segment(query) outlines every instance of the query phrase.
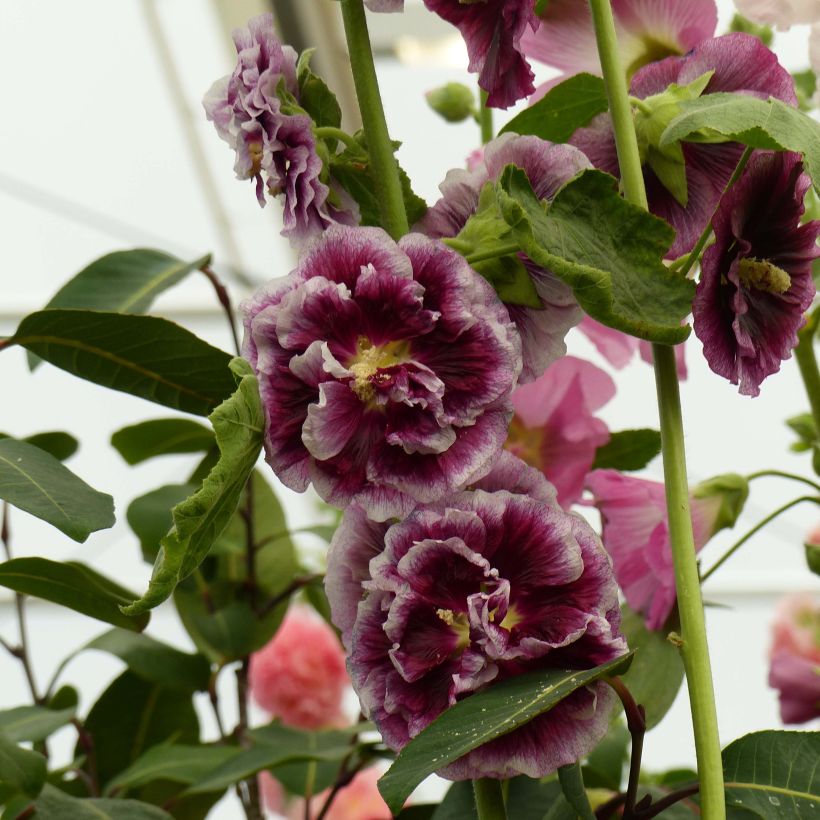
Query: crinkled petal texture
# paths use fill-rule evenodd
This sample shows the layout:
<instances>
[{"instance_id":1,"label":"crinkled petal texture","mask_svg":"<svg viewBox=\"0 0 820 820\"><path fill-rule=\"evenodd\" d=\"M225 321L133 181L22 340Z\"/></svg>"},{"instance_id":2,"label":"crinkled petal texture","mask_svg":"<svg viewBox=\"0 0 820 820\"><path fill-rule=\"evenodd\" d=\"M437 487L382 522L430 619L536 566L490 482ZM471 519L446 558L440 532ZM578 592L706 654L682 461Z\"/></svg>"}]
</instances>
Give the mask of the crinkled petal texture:
<instances>
[{"instance_id":1,"label":"crinkled petal texture","mask_svg":"<svg viewBox=\"0 0 820 820\"><path fill-rule=\"evenodd\" d=\"M612 5L621 60L629 76L646 64L673 55L684 54L704 40L713 36L717 23L717 9L714 0L613 0ZM591 15L587 3L576 0L550 0L538 29L532 32L527 31L522 38L522 49L527 56L560 69L566 75L589 72L600 76L601 72Z\"/></svg>"},{"instance_id":2,"label":"crinkled petal texture","mask_svg":"<svg viewBox=\"0 0 820 820\"><path fill-rule=\"evenodd\" d=\"M519 100L530 95L534 89L534 75L527 61L521 52L520 43L523 34L528 28L536 29L539 23L532 0L482 0L466 3L461 0L424 0L425 6L458 28L464 39L469 57L469 70L478 74L479 85L488 93L487 105L499 108L507 108Z\"/></svg>"},{"instance_id":3,"label":"crinkled petal texture","mask_svg":"<svg viewBox=\"0 0 820 820\"><path fill-rule=\"evenodd\" d=\"M564 184L577 174L591 166L584 154L570 146L553 144L535 137L505 134L487 144L471 170L450 170L439 187L443 197L425 215L414 229L436 238L456 236L477 209L481 190L488 181L496 182L507 165L512 164L524 170L537 196L542 200L550 200ZM523 358L522 382L531 381L541 375L547 366L567 352L564 338L569 329L577 324L583 315L571 289L549 270L536 266L527 257L522 257L542 305L541 310L515 305L508 305L509 312L521 335Z\"/></svg>"},{"instance_id":4,"label":"crinkled petal texture","mask_svg":"<svg viewBox=\"0 0 820 820\"><path fill-rule=\"evenodd\" d=\"M587 475L586 484L602 517L602 535L604 546L612 557L616 579L631 609L643 615L648 629L660 630L673 610L676 600L674 571L669 534L664 485L658 482L631 477L613 470L596 470ZM721 500L716 498L690 499L695 546L698 552L713 534Z\"/></svg>"},{"instance_id":5,"label":"crinkled petal texture","mask_svg":"<svg viewBox=\"0 0 820 820\"><path fill-rule=\"evenodd\" d=\"M521 368L520 338L505 309L488 283L468 266L463 258L437 241L413 233L396 244L382 229L331 227L311 246L292 275L275 282L244 304L246 334L243 353L257 372L266 419L265 449L268 462L285 485L302 492L311 481L324 500L341 507L356 502L376 521L405 515L419 502L433 502L487 474L502 447L511 413L510 394Z\"/></svg>"},{"instance_id":6,"label":"crinkled petal texture","mask_svg":"<svg viewBox=\"0 0 820 820\"><path fill-rule=\"evenodd\" d=\"M442 504L418 507L406 520L384 528L383 549L370 560L368 581L348 589L346 602L331 594L333 621L347 629L353 605L357 607L348 666L365 714L376 722L386 743L397 751L455 701L492 683L535 669L587 669L622 655L627 647L618 632L619 614L616 589L609 560L593 530L580 518L565 512L553 502L505 491L472 490L456 494ZM596 684L578 691L529 724L477 749L438 772L449 779L517 776L541 777L586 755L606 732L614 700L605 684ZM332 589L334 572L348 559L358 564L370 547L358 548L355 532L360 523L347 514L333 543L339 553L328 573L328 587ZM513 476L515 464L508 461L504 471Z\"/></svg>"},{"instance_id":7,"label":"crinkled petal texture","mask_svg":"<svg viewBox=\"0 0 820 820\"><path fill-rule=\"evenodd\" d=\"M298 99L299 91L296 75L297 54L291 47L282 45L274 31L272 14L266 13L251 19L247 28L234 30L233 36L238 57L237 64L232 74L215 82L202 101L208 118L213 121L219 135L236 153L235 172L238 179L255 179L258 202L264 207L267 193L284 196L284 233L297 246L333 223L355 224L359 221L357 208L350 198L337 191L340 207L333 206L329 200L330 189L320 180L323 164L316 149L312 120L306 114L285 112L280 94L285 94Z\"/></svg>"},{"instance_id":8,"label":"crinkled petal texture","mask_svg":"<svg viewBox=\"0 0 820 820\"><path fill-rule=\"evenodd\" d=\"M797 340L797 334L815 294L811 263L818 256L817 239L820 221L799 224L804 211L804 196L810 184L797 154L759 152L752 157L743 176L724 198L714 219L715 243L704 253L693 309L695 333L703 344L704 354L711 369L739 387L740 394L757 396L763 379L779 370L781 361L789 358Z\"/></svg>"},{"instance_id":9,"label":"crinkled petal texture","mask_svg":"<svg viewBox=\"0 0 820 820\"><path fill-rule=\"evenodd\" d=\"M541 470L557 489L559 503L565 508L578 501L583 490L584 480L594 461L597 448L608 442L610 437L608 427L593 414L612 399L616 391L615 385L609 375L590 363L571 356L566 356L553 363L539 379L516 389L512 397L515 413L505 447L532 466Z\"/></svg>"},{"instance_id":10,"label":"crinkled petal texture","mask_svg":"<svg viewBox=\"0 0 820 820\"><path fill-rule=\"evenodd\" d=\"M703 94L721 92L745 93L765 99L771 96L790 104L796 104L793 79L757 37L741 33L735 33L704 41L684 57L672 57L647 65L636 73L631 84L631 94L642 99L662 92L672 83L686 85L710 71L714 72ZM688 195L686 208L680 204L648 166L643 169L650 211L670 223L678 233L667 257L674 258L690 252L719 202L722 193L742 153L742 146L735 143L715 144L683 143L683 149ZM570 141L587 155L594 166L620 177L610 114L600 114L586 127L577 130Z\"/></svg>"}]
</instances>

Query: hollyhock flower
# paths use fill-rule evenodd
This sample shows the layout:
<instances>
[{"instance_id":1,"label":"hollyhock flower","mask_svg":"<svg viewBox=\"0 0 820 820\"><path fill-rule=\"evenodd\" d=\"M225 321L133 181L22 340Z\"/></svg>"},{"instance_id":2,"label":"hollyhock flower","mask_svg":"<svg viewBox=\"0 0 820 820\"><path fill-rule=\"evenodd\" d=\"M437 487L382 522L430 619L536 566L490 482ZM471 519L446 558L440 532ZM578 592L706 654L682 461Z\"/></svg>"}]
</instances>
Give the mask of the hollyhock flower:
<instances>
[{"instance_id":1,"label":"hollyhock flower","mask_svg":"<svg viewBox=\"0 0 820 820\"><path fill-rule=\"evenodd\" d=\"M336 221L352 224L358 223L357 211L351 199L338 190L333 192L319 179L324 165L317 152L311 118L297 107L288 103L287 96L298 101L299 91L296 74L297 54L292 48L281 43L274 32L272 13L266 13L250 19L247 27L234 30L233 37L239 59L233 73L215 82L202 101L208 118L213 121L218 134L236 153L235 172L238 179L255 179L257 198L261 206L265 205L266 193L284 196L284 234L298 244Z\"/></svg>"},{"instance_id":2,"label":"hollyhock flower","mask_svg":"<svg viewBox=\"0 0 820 820\"><path fill-rule=\"evenodd\" d=\"M632 79L630 90L634 97L644 101L663 94L671 84L697 90L698 82L704 83L703 95L719 92L736 92L767 98L771 96L790 104L796 104L793 80L788 72L780 66L775 55L755 37L740 32L703 41L684 57L671 57L640 69ZM685 186L674 194L661 180L658 174L664 166L660 163L651 168L649 160L644 163L644 174L650 211L670 223L678 233L667 256L672 260L690 251L712 215L724 189L744 149L736 143L709 144L685 143L681 145ZM616 176L620 176L610 114L600 114L589 125L576 131L570 142L582 150L595 166ZM665 180L674 189L673 178L682 185L684 177L671 176ZM674 102L668 110L674 113Z\"/></svg>"},{"instance_id":3,"label":"hollyhock flower","mask_svg":"<svg viewBox=\"0 0 820 820\"><path fill-rule=\"evenodd\" d=\"M740 394L757 396L763 379L779 370L781 361L789 358L815 293L811 262L818 256L817 237L820 232L820 220L799 225L804 209L804 196L811 183L803 171L798 155L762 152L752 157L743 175L724 198L713 220L716 241L704 254L693 307L694 330L704 347L704 354L711 369L738 386Z\"/></svg>"},{"instance_id":4,"label":"hollyhock flower","mask_svg":"<svg viewBox=\"0 0 820 820\"><path fill-rule=\"evenodd\" d=\"M343 725L347 722L342 710L342 701L349 684L343 650L333 630L322 620L305 607L295 607L289 611L275 635L263 648L252 654L250 661L249 680L251 695L260 707L289 726L305 729L315 729Z\"/></svg>"},{"instance_id":5,"label":"hollyhock flower","mask_svg":"<svg viewBox=\"0 0 820 820\"><path fill-rule=\"evenodd\" d=\"M552 364L537 381L519 387L513 392L512 399L515 412L505 447L530 465L541 470L556 488L560 505L567 508L581 497L585 477L594 462L597 448L609 442L610 436L607 425L593 414L616 395L615 383L605 372L588 362L566 355Z\"/></svg>"},{"instance_id":6,"label":"hollyhock flower","mask_svg":"<svg viewBox=\"0 0 820 820\"><path fill-rule=\"evenodd\" d=\"M621 61L630 77L643 66L670 56L684 54L714 34L717 23L717 9L714 0L666 0L662 2L647 2L643 0L613 0L612 6ZM536 31L526 31L521 40L522 50L529 57L561 70L564 76L587 72L600 76L601 70L589 4L575 0L550 0L541 18L541 25ZM537 90L536 97L542 96L554 82Z\"/></svg>"},{"instance_id":7,"label":"hollyhock flower","mask_svg":"<svg viewBox=\"0 0 820 820\"><path fill-rule=\"evenodd\" d=\"M616 590L609 561L590 525L551 502L504 491L472 490L453 495L443 503L418 507L408 518L385 529L382 549L370 560L368 582L347 588L352 600L342 601L344 624L352 605L358 606L348 667L365 714L376 723L386 744L397 751L460 697L483 688L486 684L536 669L591 668L621 655L627 647L618 633L619 615ZM439 772L450 780L482 777L543 776L586 755L606 732L614 699L605 684L598 683L577 691L548 712L515 731L482 746ZM338 566L356 541L345 532L350 522L347 513L334 540ZM338 598L331 608L337 624ZM328 569L329 589L334 582Z\"/></svg>"},{"instance_id":8,"label":"hollyhock flower","mask_svg":"<svg viewBox=\"0 0 820 820\"><path fill-rule=\"evenodd\" d=\"M294 490L303 491L311 481L324 500L341 507L356 501L376 520L405 515L418 503L436 500L487 473L502 447L511 413L510 394L521 366L520 341L506 311L488 283L470 268L463 258L440 243L414 233L395 243L382 229L333 227L311 246L293 273L263 289L244 305L246 334L243 353L256 370L267 420L265 442L267 460L281 480Z\"/></svg>"},{"instance_id":9,"label":"hollyhock flower","mask_svg":"<svg viewBox=\"0 0 820 820\"><path fill-rule=\"evenodd\" d=\"M757 23L775 26L780 30L786 30L794 25L818 22L820 18L820 9L816 0L735 0L735 4L739 12L745 17Z\"/></svg>"},{"instance_id":10,"label":"hollyhock flower","mask_svg":"<svg viewBox=\"0 0 820 820\"><path fill-rule=\"evenodd\" d=\"M442 198L430 208L414 229L436 238L456 236L478 207L481 190L488 181L496 181L507 165L513 164L524 170L537 196L542 200L550 200L561 186L582 170L590 167L588 160L577 150L569 146L552 144L536 137L505 134L486 145L481 159L472 170L455 169L448 172L440 187ZM583 314L576 301L572 290L549 271L522 257L542 305L541 310L517 305L508 305L508 310L522 337L523 359L522 381L530 381L539 376L549 364L566 353L564 338L568 330L580 321Z\"/></svg>"},{"instance_id":11,"label":"hollyhock flower","mask_svg":"<svg viewBox=\"0 0 820 820\"><path fill-rule=\"evenodd\" d=\"M326 815L326 820L391 820L393 816L378 791L377 782L383 772L371 767L359 772L348 785L340 789L334 798ZM287 813L288 820L303 820L306 815L304 798L293 802ZM329 789L313 797L310 802L310 817L317 817L329 794Z\"/></svg>"},{"instance_id":12,"label":"hollyhock flower","mask_svg":"<svg viewBox=\"0 0 820 820\"><path fill-rule=\"evenodd\" d=\"M674 570L668 526L664 483L631 477L614 470L594 470L587 476L586 486L602 516L602 536L604 545L612 557L616 578L631 609L643 615L648 629L661 630L676 602ZM698 552L718 529L733 525L749 491L740 477L726 476L700 485L693 490L690 502L695 548Z\"/></svg>"}]
</instances>

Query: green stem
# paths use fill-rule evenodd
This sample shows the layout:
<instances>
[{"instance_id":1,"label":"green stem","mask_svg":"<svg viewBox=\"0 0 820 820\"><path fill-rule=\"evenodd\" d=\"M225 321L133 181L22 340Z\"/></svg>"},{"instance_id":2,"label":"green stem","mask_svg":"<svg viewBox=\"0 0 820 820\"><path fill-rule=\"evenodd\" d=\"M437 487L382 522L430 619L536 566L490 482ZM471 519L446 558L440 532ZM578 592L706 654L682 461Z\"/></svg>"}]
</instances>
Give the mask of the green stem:
<instances>
[{"instance_id":1,"label":"green stem","mask_svg":"<svg viewBox=\"0 0 820 820\"><path fill-rule=\"evenodd\" d=\"M817 321L816 317L813 315L808 318L807 323L798 335L798 344L794 350L795 358L801 374L809 401L816 431L820 432L820 371L814 349L814 339Z\"/></svg>"},{"instance_id":2,"label":"green stem","mask_svg":"<svg viewBox=\"0 0 820 820\"><path fill-rule=\"evenodd\" d=\"M486 144L494 138L493 114L492 109L487 106L488 93L481 88L479 91L480 104L479 115L479 123L481 131L481 136L482 144Z\"/></svg>"},{"instance_id":3,"label":"green stem","mask_svg":"<svg viewBox=\"0 0 820 820\"><path fill-rule=\"evenodd\" d=\"M567 802L572 808L575 814L583 820L595 820L595 816L592 810L585 788L580 763L576 763L565 766L559 767L557 773L563 794Z\"/></svg>"},{"instance_id":4,"label":"green stem","mask_svg":"<svg viewBox=\"0 0 820 820\"><path fill-rule=\"evenodd\" d=\"M393 238L397 239L409 232L409 228L398 170L386 122L380 94L363 4L363 0L341 0L341 8L352 72L370 159L371 175L379 203L384 227Z\"/></svg>"},{"instance_id":5,"label":"green stem","mask_svg":"<svg viewBox=\"0 0 820 820\"><path fill-rule=\"evenodd\" d=\"M724 820L725 812L721 751L704 615L691 521L680 395L673 347L655 344L653 348L662 440L668 518L683 639L681 649L688 685L702 799L702 812L705 820ZM647 209L647 201L639 152L627 89L626 76L620 62L612 10L609 0L589 0L612 120L624 192L626 199Z\"/></svg>"},{"instance_id":6,"label":"green stem","mask_svg":"<svg viewBox=\"0 0 820 820\"><path fill-rule=\"evenodd\" d=\"M749 482L757 478L764 477L779 477L788 479L805 484L820 493L820 484L802 476L779 470L762 470L751 474L746 477Z\"/></svg>"},{"instance_id":7,"label":"green stem","mask_svg":"<svg viewBox=\"0 0 820 820\"><path fill-rule=\"evenodd\" d=\"M320 139L335 139L341 142L356 152L361 152L362 148L353 136L339 128L327 126L314 128L314 135Z\"/></svg>"},{"instance_id":8,"label":"green stem","mask_svg":"<svg viewBox=\"0 0 820 820\"><path fill-rule=\"evenodd\" d=\"M810 496L802 496L787 503L777 509L763 519L753 527L731 547L727 551L711 568L702 575L701 581L704 582L718 569L741 547L752 537L774 519L789 509L803 502L810 501L820 505L820 497Z\"/></svg>"},{"instance_id":9,"label":"green stem","mask_svg":"<svg viewBox=\"0 0 820 820\"><path fill-rule=\"evenodd\" d=\"M513 242L494 246L487 251L470 254L465 257L466 261L471 265L492 259L517 254L520 250L520 244Z\"/></svg>"},{"instance_id":10,"label":"green stem","mask_svg":"<svg viewBox=\"0 0 820 820\"><path fill-rule=\"evenodd\" d=\"M473 780L474 794L478 820L506 820L506 811L503 798L501 780L486 778Z\"/></svg>"}]
</instances>

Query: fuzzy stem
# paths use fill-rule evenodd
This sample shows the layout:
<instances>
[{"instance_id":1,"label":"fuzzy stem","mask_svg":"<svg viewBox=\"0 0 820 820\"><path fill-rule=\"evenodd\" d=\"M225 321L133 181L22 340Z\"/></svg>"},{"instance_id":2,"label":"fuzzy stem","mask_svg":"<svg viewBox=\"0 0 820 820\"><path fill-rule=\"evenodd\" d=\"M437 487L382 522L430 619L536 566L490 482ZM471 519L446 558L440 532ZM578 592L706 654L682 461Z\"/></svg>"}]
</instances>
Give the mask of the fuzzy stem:
<instances>
[{"instance_id":1,"label":"fuzzy stem","mask_svg":"<svg viewBox=\"0 0 820 820\"><path fill-rule=\"evenodd\" d=\"M341 0L341 9L353 77L365 135L370 156L371 178L375 187L381 211L383 226L395 240L409 232L409 228L398 170L386 122L380 94L363 4L363 0Z\"/></svg>"},{"instance_id":2,"label":"fuzzy stem","mask_svg":"<svg viewBox=\"0 0 820 820\"><path fill-rule=\"evenodd\" d=\"M725 806L721 752L705 622L691 521L679 387L673 347L655 344L653 350L663 449L664 472L669 526L683 639L681 650L688 684L702 798L702 811L705 820L725 820ZM639 152L627 89L626 76L620 62L612 10L609 0L589 0L612 120L624 192L628 201L647 209L647 201Z\"/></svg>"},{"instance_id":3,"label":"fuzzy stem","mask_svg":"<svg viewBox=\"0 0 820 820\"><path fill-rule=\"evenodd\" d=\"M806 391L809 401L816 431L820 432L820 372L813 344L817 325L817 319L815 315L810 315L806 324L798 335L798 345L794 348L794 353Z\"/></svg>"},{"instance_id":4,"label":"fuzzy stem","mask_svg":"<svg viewBox=\"0 0 820 820\"><path fill-rule=\"evenodd\" d=\"M489 778L473 779L474 794L478 820L506 820L507 817L500 780Z\"/></svg>"},{"instance_id":5,"label":"fuzzy stem","mask_svg":"<svg viewBox=\"0 0 820 820\"><path fill-rule=\"evenodd\" d=\"M494 138L493 112L487 105L488 93L482 89L479 89L480 108L479 109L479 123L481 131L481 138L482 144L486 144Z\"/></svg>"}]
</instances>

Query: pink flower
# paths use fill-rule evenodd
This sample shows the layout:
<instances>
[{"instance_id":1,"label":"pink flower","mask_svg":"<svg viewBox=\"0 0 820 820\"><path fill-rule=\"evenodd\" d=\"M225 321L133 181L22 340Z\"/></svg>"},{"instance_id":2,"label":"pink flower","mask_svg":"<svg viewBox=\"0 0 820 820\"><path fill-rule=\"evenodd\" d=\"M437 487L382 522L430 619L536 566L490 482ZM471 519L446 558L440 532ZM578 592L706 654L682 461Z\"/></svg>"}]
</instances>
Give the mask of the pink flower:
<instances>
[{"instance_id":1,"label":"pink flower","mask_svg":"<svg viewBox=\"0 0 820 820\"><path fill-rule=\"evenodd\" d=\"M770 654L773 656L785 652L803 657L820 665L820 601L810 592L800 592L788 595L781 599L776 609L772 632L773 640Z\"/></svg>"},{"instance_id":2,"label":"pink flower","mask_svg":"<svg viewBox=\"0 0 820 820\"><path fill-rule=\"evenodd\" d=\"M528 464L541 470L556 488L560 505L567 508L581 497L585 477L593 463L598 448L610 440L607 425L593 414L615 396L615 384L606 373L588 362L568 355L553 363L539 379L516 389L512 396L515 412L505 447Z\"/></svg>"},{"instance_id":3,"label":"pink flower","mask_svg":"<svg viewBox=\"0 0 820 820\"><path fill-rule=\"evenodd\" d=\"M786 30L794 25L819 22L820 18L820 9L816 0L735 0L735 4L739 12L745 17L755 22L776 27L781 30Z\"/></svg>"},{"instance_id":4,"label":"pink flower","mask_svg":"<svg viewBox=\"0 0 820 820\"><path fill-rule=\"evenodd\" d=\"M392 815L378 791L377 782L383 772L371 767L358 773L349 784L340 790L334 798L329 810L325 816L326 820L391 820ZM313 797L310 804L312 817L317 817L329 794L329 789ZM286 816L291 820L302 820L305 816L304 800L300 799L293 804Z\"/></svg>"},{"instance_id":5,"label":"pink flower","mask_svg":"<svg viewBox=\"0 0 820 820\"><path fill-rule=\"evenodd\" d=\"M278 631L269 643L251 656L249 675L251 694L260 707L290 726L306 729L314 729L342 725L347 722L342 711L342 700L349 683L343 651L333 630L322 620L306 608L295 607L289 610Z\"/></svg>"}]
</instances>

